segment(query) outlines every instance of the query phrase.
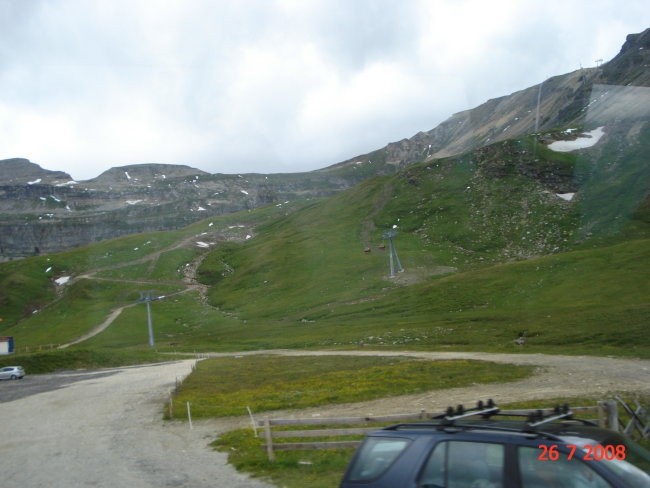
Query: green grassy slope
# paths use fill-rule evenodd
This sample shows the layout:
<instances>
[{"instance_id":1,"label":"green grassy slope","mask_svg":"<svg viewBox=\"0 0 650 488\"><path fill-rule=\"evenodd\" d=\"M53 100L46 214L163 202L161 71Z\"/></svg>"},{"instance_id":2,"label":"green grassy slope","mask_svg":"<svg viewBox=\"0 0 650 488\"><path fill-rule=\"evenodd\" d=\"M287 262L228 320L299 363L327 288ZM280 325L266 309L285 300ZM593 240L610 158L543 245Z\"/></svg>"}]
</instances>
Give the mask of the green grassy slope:
<instances>
[{"instance_id":1,"label":"green grassy slope","mask_svg":"<svg viewBox=\"0 0 650 488\"><path fill-rule=\"evenodd\" d=\"M242 240L250 227L269 219L274 219L293 211L297 206L285 205L280 208L274 207L211 219L194 224L180 231L133 235L82 247L68 252L30 258L0 264L0 335L11 335L15 337L17 350L39 349L44 346L65 344L76 339L104 321L112 311L122 307L130 307L138 300L142 291L152 290L158 295L166 295L188 291L188 287L184 280L186 266L206 252L196 246L197 241L217 242L224 239ZM128 333L112 347L139 346L140 342ZM68 283L62 286L54 282L60 277L70 277ZM170 306L185 297L170 299ZM128 317L132 310L125 308L123 315Z\"/></svg>"},{"instance_id":2,"label":"green grassy slope","mask_svg":"<svg viewBox=\"0 0 650 488\"><path fill-rule=\"evenodd\" d=\"M577 191L582 183L573 179L577 156L553 152L529 139L502 143L462 158L412 166L394 177L369 180L354 189L259 230L257 238L243 246L220 247L205 260L200 270L201 280L211 285L210 302L257 326L258 336L237 334L249 347L326 345L347 347L361 343L378 345L512 349L514 339L523 334L527 339L526 349L590 353L614 350L622 354L647 354L648 279L649 247L647 222L626 212L616 224L622 234L611 233L584 241L581 230L589 215L581 211L590 201L565 202L555 192ZM406 272L388 280L388 253L378 249L383 231L397 224L399 233L394 240Z\"/></svg>"},{"instance_id":3,"label":"green grassy slope","mask_svg":"<svg viewBox=\"0 0 650 488\"><path fill-rule=\"evenodd\" d=\"M534 137L500 143L465 156L413 165L393 176L375 177L325 200L278 206L211 219L179 231L132 236L53 255L0 264L0 335L14 335L18 347L68 343L98 325L117 307L126 307L107 330L78 346L98 350L147 350L145 306L132 306L142 291L151 289L167 298L152 304L157 349L164 351L227 350L285 347L415 347L635 355L650 356L648 333L650 242L645 164L638 150L623 152L613 136L590 159L593 168L605 167L605 160L617 159L619 172L599 171L598 179L584 172L586 156L551 152ZM635 189L618 205L617 190L607 195L608 212L595 212L591 195L606 192L611 178ZM394 241L405 271L389 279L388 254L382 234L395 226L398 233ZM186 267L201 262L197 278L207 287L207 299L186 277ZM209 253L195 246L196 240L219 240ZM70 275L74 281L63 287L55 286L53 278ZM567 202L556 194L578 191L576 200ZM513 343L521 334L527 339L523 348ZM239 238L223 237L239 231Z\"/></svg>"}]
</instances>

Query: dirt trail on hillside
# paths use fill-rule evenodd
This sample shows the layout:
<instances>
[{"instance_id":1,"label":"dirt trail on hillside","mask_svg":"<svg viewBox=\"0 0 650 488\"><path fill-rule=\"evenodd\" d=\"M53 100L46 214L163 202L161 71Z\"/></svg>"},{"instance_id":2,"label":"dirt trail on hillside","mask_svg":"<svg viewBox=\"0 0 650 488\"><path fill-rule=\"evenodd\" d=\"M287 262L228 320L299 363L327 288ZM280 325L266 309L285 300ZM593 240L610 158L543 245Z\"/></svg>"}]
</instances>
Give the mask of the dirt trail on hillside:
<instances>
[{"instance_id":1,"label":"dirt trail on hillside","mask_svg":"<svg viewBox=\"0 0 650 488\"><path fill-rule=\"evenodd\" d=\"M376 415L428 411L443 411L447 406L460 404L473 405L479 400L493 399L499 404L517 401L540 400L540 406L553 407L553 403L544 404L545 399L551 400L582 396L609 399L614 392L621 393L650 395L650 360L601 357L534 354L510 354L471 352L364 351L313 351L272 350L250 353L240 353L236 355L257 354L274 354L286 356L323 356L327 355L382 356L400 356L434 360L465 359L534 366L536 371L531 377L518 381L506 383L478 384L462 387L355 403L311 408L298 411L281 411L262 414L271 416L312 417L316 416L331 417L354 415ZM211 357L231 356L234 354L210 354Z\"/></svg>"},{"instance_id":2,"label":"dirt trail on hillside","mask_svg":"<svg viewBox=\"0 0 650 488\"><path fill-rule=\"evenodd\" d=\"M128 280L112 278L99 277L95 275L102 271L112 270L141 263L150 262L150 270L153 268L162 254L179 248L191 246L198 236L190 236L166 248L156 251L141 258L123 265L117 265L99 269L74 277L71 283L84 279L146 285L151 286L159 284L169 284L184 287L180 291L168 294L167 297L198 290L202 301L206 301L208 287L199 283L196 279L196 271L207 254L203 253L198 256L184 268L182 282L166 282L147 280ZM85 341L99 334L111 325L124 310L139 304L133 303L112 310L103 322L94 327L86 333L70 342L59 345L58 349L64 349L68 347Z\"/></svg>"}]
</instances>

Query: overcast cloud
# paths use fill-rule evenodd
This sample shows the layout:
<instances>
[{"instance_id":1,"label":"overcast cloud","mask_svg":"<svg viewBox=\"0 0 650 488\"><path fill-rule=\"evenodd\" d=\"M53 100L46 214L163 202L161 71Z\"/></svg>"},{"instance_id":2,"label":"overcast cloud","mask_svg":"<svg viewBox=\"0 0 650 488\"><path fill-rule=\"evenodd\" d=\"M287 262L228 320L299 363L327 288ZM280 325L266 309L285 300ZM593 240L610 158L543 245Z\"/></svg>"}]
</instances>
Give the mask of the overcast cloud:
<instances>
[{"instance_id":1,"label":"overcast cloud","mask_svg":"<svg viewBox=\"0 0 650 488\"><path fill-rule=\"evenodd\" d=\"M627 34L640 32L650 26L648 0L517 0L507 1L461 0L0 0L0 158L24 157L48 169L67 171L76 179L91 179L110 167L138 163L182 163L214 173L269 173L308 171L326 166L433 128L454 113L541 82L548 77L595 65L597 59L609 60L619 52Z\"/></svg>"}]
</instances>

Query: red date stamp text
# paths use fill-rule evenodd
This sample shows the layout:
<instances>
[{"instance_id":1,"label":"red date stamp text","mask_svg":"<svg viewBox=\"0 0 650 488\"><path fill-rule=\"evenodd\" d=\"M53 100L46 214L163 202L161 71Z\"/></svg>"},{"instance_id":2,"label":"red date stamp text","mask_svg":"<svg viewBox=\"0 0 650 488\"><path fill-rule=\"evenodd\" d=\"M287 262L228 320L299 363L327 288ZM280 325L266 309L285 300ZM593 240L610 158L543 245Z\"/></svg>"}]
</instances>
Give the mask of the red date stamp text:
<instances>
[{"instance_id":1,"label":"red date stamp text","mask_svg":"<svg viewBox=\"0 0 650 488\"><path fill-rule=\"evenodd\" d=\"M626 448L624 444L616 445L585 445L580 447L572 444L565 445L570 450L566 455L566 459L569 460L576 458L588 461L617 460L625 460L626 456ZM547 445L541 444L537 446L540 450L538 460L543 461L556 461L560 458L562 453L558 449L558 445Z\"/></svg>"}]
</instances>

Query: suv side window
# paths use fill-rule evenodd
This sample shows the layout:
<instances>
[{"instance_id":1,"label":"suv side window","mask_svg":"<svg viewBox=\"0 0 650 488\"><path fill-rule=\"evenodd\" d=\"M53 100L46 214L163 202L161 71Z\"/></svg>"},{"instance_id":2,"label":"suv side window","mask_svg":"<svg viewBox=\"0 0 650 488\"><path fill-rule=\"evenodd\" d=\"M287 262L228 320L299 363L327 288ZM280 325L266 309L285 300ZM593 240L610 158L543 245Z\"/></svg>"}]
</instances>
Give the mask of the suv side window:
<instances>
[{"instance_id":1,"label":"suv side window","mask_svg":"<svg viewBox=\"0 0 650 488\"><path fill-rule=\"evenodd\" d=\"M577 458L577 452L570 461L566 454L559 452L558 460L539 460L541 449L530 447L518 447L518 460L522 483L522 488L547 488L551 487L592 488L611 488L611 485L589 466Z\"/></svg>"},{"instance_id":2,"label":"suv side window","mask_svg":"<svg viewBox=\"0 0 650 488\"><path fill-rule=\"evenodd\" d=\"M436 445L421 473L419 479L419 487L424 488L503 488L504 456L504 446L500 444L462 441L445 441Z\"/></svg>"},{"instance_id":3,"label":"suv side window","mask_svg":"<svg viewBox=\"0 0 650 488\"><path fill-rule=\"evenodd\" d=\"M406 448L410 444L410 440L401 438L387 437L368 437L360 449L348 475L346 480L353 481L368 481L377 478L383 474Z\"/></svg>"}]
</instances>

